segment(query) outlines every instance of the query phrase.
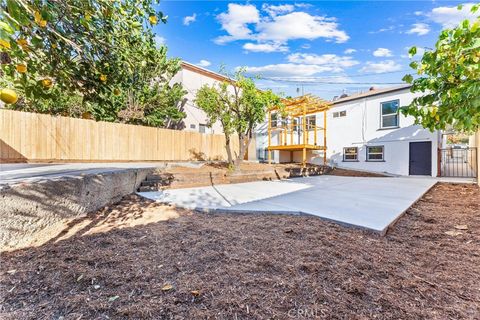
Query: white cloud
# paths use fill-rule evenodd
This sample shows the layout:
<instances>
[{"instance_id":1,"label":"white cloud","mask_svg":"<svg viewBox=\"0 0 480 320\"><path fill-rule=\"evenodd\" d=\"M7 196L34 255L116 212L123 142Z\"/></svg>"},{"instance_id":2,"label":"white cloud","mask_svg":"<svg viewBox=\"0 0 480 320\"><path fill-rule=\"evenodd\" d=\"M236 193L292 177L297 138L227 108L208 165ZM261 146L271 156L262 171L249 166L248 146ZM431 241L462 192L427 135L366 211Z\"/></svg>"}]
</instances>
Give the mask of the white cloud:
<instances>
[{"instance_id":1,"label":"white cloud","mask_svg":"<svg viewBox=\"0 0 480 320\"><path fill-rule=\"evenodd\" d=\"M471 9L474 3L466 3L461 10L458 10L456 6L448 7L445 6L432 9L433 10L425 15L431 19L431 20L442 25L443 28L451 28L455 27L462 21L466 19L473 21L476 17L475 15L471 13Z\"/></svg>"},{"instance_id":2,"label":"white cloud","mask_svg":"<svg viewBox=\"0 0 480 320\"><path fill-rule=\"evenodd\" d=\"M331 66L323 66L307 64L283 63L285 64L272 64L259 67L246 67L246 71L248 74L264 76L265 77L282 77L286 78L295 77L309 77L321 72L326 72L333 71Z\"/></svg>"},{"instance_id":3,"label":"white cloud","mask_svg":"<svg viewBox=\"0 0 480 320\"><path fill-rule=\"evenodd\" d=\"M325 38L335 40L338 44L347 41L350 37L343 31L338 29L338 23L334 22L332 18L330 18L319 16L313 16L304 12L293 12L288 14L274 17L270 20L264 20L257 24L258 35L257 36L259 40L285 41L297 39L304 39L313 40L319 38Z\"/></svg>"},{"instance_id":4,"label":"white cloud","mask_svg":"<svg viewBox=\"0 0 480 320\"><path fill-rule=\"evenodd\" d=\"M228 35L219 37L214 41L218 44L223 44L227 42L238 40L251 39L252 37L252 30L248 26L248 24L256 23L260 22L260 16L259 12L255 6L250 4L242 5L231 3L228 6L228 11L220 14L216 17L222 25L222 29L226 31Z\"/></svg>"},{"instance_id":5,"label":"white cloud","mask_svg":"<svg viewBox=\"0 0 480 320\"><path fill-rule=\"evenodd\" d=\"M419 16L423 15L424 13L421 11L416 11L415 10L414 15Z\"/></svg>"},{"instance_id":6,"label":"white cloud","mask_svg":"<svg viewBox=\"0 0 480 320\"><path fill-rule=\"evenodd\" d=\"M376 62L367 62L365 66L360 70L361 72L376 73L383 73L388 72L399 71L403 68L402 67L401 65L392 60L384 60L386 61Z\"/></svg>"},{"instance_id":7,"label":"white cloud","mask_svg":"<svg viewBox=\"0 0 480 320\"><path fill-rule=\"evenodd\" d=\"M345 69L359 64L360 62L354 60L349 56L338 56L334 54L326 54L320 55L314 54L310 54L294 53L296 54L291 54L287 57L288 61L292 63L313 65L317 66L328 67L330 72L341 72Z\"/></svg>"},{"instance_id":8,"label":"white cloud","mask_svg":"<svg viewBox=\"0 0 480 320\"><path fill-rule=\"evenodd\" d=\"M311 48L311 44L307 43L304 44L300 47L303 49L310 49Z\"/></svg>"},{"instance_id":9,"label":"white cloud","mask_svg":"<svg viewBox=\"0 0 480 320\"><path fill-rule=\"evenodd\" d=\"M280 43L274 43L276 42L268 43L249 43L251 42L243 44L243 49L253 52L263 52L267 53L276 52L285 52L289 50L290 49L286 46Z\"/></svg>"},{"instance_id":10,"label":"white cloud","mask_svg":"<svg viewBox=\"0 0 480 320\"><path fill-rule=\"evenodd\" d=\"M183 22L184 25L187 26L196 21L196 17L197 17L196 13L192 13L194 14L192 16L188 16L184 17Z\"/></svg>"},{"instance_id":11,"label":"white cloud","mask_svg":"<svg viewBox=\"0 0 480 320\"><path fill-rule=\"evenodd\" d=\"M164 37L157 35L154 38L155 42L157 47L161 46L165 44L166 40Z\"/></svg>"},{"instance_id":12,"label":"white cloud","mask_svg":"<svg viewBox=\"0 0 480 320\"><path fill-rule=\"evenodd\" d=\"M430 32L430 28L428 24L422 23L414 23L411 28L407 33L408 34L426 35L427 34Z\"/></svg>"},{"instance_id":13,"label":"white cloud","mask_svg":"<svg viewBox=\"0 0 480 320\"><path fill-rule=\"evenodd\" d=\"M319 38L325 38L330 41L335 41L339 43L347 41L349 38L345 31L339 29L339 26L334 17L317 16L302 12L291 12L291 6L300 7L299 5L288 5L274 6L270 5L264 6L264 10L269 10L269 16L262 16L256 6L251 4L242 5L230 3L228 6L228 11L222 13L217 16L218 20L227 34L214 39L217 44L224 44L228 42L239 40L248 40L257 42L258 44L271 43L279 43L285 46L289 40L302 39L313 40Z\"/></svg>"},{"instance_id":14,"label":"white cloud","mask_svg":"<svg viewBox=\"0 0 480 320\"><path fill-rule=\"evenodd\" d=\"M246 67L246 71L250 74L268 77L287 78L291 78L292 80L309 78L319 73L331 72L334 73L342 73L346 69L359 64L360 63L348 56L338 56L334 54L323 54L325 55L310 54L294 53L287 56L288 63L274 64L256 67Z\"/></svg>"},{"instance_id":15,"label":"white cloud","mask_svg":"<svg viewBox=\"0 0 480 320\"><path fill-rule=\"evenodd\" d=\"M368 32L371 34L375 34L384 32L391 31L395 29L395 26L387 26L389 27L378 29L380 30L373 31Z\"/></svg>"},{"instance_id":16,"label":"white cloud","mask_svg":"<svg viewBox=\"0 0 480 320\"><path fill-rule=\"evenodd\" d=\"M197 63L198 66L203 67L207 67L211 65L211 62L207 60L203 60L203 59L198 62L200 63Z\"/></svg>"},{"instance_id":17,"label":"white cloud","mask_svg":"<svg viewBox=\"0 0 480 320\"><path fill-rule=\"evenodd\" d=\"M377 57L391 57L392 55L392 51L386 48L377 48L373 53L374 56Z\"/></svg>"},{"instance_id":18,"label":"white cloud","mask_svg":"<svg viewBox=\"0 0 480 320\"><path fill-rule=\"evenodd\" d=\"M357 50L352 48L348 48L350 49L346 49L344 52L344 54L352 54L356 52L357 52Z\"/></svg>"},{"instance_id":19,"label":"white cloud","mask_svg":"<svg viewBox=\"0 0 480 320\"><path fill-rule=\"evenodd\" d=\"M269 14L271 16L275 16L279 14L289 13L290 12L294 11L295 7L295 6L291 4L275 5L270 5L265 3L265 4L262 5L262 10L263 10Z\"/></svg>"}]
</instances>

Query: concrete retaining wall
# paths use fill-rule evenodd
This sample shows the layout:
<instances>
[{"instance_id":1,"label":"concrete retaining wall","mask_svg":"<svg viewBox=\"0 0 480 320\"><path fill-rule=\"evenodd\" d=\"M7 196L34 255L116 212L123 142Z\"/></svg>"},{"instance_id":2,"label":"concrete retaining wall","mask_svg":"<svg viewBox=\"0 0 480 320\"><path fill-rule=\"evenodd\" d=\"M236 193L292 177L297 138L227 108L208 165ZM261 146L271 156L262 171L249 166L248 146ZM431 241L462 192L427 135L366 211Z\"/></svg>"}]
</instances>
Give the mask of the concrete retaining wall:
<instances>
[{"instance_id":1,"label":"concrete retaining wall","mask_svg":"<svg viewBox=\"0 0 480 320\"><path fill-rule=\"evenodd\" d=\"M119 201L123 196L135 192L140 184L154 169L148 168L141 169L128 169L105 173L58 179L32 183L24 183L0 187L0 251L23 247L32 241L32 235L70 219L81 217L106 205Z\"/></svg>"}]
</instances>

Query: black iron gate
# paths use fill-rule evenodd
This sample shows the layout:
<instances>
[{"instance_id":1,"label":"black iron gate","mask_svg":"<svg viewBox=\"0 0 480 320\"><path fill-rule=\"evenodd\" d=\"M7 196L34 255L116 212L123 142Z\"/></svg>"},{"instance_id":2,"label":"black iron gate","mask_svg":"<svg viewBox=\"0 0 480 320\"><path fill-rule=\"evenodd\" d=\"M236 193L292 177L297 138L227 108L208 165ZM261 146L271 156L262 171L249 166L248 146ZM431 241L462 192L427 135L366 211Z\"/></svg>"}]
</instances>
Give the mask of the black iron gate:
<instances>
[{"instance_id":1,"label":"black iron gate","mask_svg":"<svg viewBox=\"0 0 480 320\"><path fill-rule=\"evenodd\" d=\"M477 161L480 161L477 158L477 148L448 148L444 149L439 149L439 166L440 176L445 177L455 177L474 178L478 176L477 167L478 169Z\"/></svg>"}]
</instances>

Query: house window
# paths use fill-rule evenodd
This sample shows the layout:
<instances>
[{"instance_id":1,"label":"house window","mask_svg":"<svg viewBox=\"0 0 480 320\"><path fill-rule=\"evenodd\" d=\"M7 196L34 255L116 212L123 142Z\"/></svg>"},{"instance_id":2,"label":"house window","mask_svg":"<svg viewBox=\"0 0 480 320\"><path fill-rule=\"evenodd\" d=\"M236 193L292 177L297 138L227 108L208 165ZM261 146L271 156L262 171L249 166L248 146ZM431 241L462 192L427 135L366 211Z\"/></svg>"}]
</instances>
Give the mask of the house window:
<instances>
[{"instance_id":1,"label":"house window","mask_svg":"<svg viewBox=\"0 0 480 320\"><path fill-rule=\"evenodd\" d=\"M346 110L342 110L344 111L334 112L333 114L333 118L344 117L346 116Z\"/></svg>"},{"instance_id":2,"label":"house window","mask_svg":"<svg viewBox=\"0 0 480 320\"><path fill-rule=\"evenodd\" d=\"M298 118L294 118L293 121L293 130L295 131L299 131L299 120Z\"/></svg>"},{"instance_id":3,"label":"house window","mask_svg":"<svg viewBox=\"0 0 480 320\"><path fill-rule=\"evenodd\" d=\"M196 125L194 124L190 124L190 129L195 129L196 127Z\"/></svg>"},{"instance_id":4,"label":"house window","mask_svg":"<svg viewBox=\"0 0 480 320\"><path fill-rule=\"evenodd\" d=\"M201 133L205 133L206 131L206 125L204 124L199 124L199 132Z\"/></svg>"},{"instance_id":5,"label":"house window","mask_svg":"<svg viewBox=\"0 0 480 320\"><path fill-rule=\"evenodd\" d=\"M385 102L381 103L381 128L389 128L398 127L399 125L399 113L398 115L399 107L399 100L395 100L393 101Z\"/></svg>"},{"instance_id":6,"label":"house window","mask_svg":"<svg viewBox=\"0 0 480 320\"><path fill-rule=\"evenodd\" d=\"M384 146L367 146L367 161L383 161L384 159Z\"/></svg>"},{"instance_id":7,"label":"house window","mask_svg":"<svg viewBox=\"0 0 480 320\"><path fill-rule=\"evenodd\" d=\"M307 116L306 118L306 122L307 130L313 130L316 125L316 116L314 115L310 116Z\"/></svg>"},{"instance_id":8,"label":"house window","mask_svg":"<svg viewBox=\"0 0 480 320\"><path fill-rule=\"evenodd\" d=\"M358 159L358 148L356 147L345 147L344 150L344 155L343 160L346 161L357 161Z\"/></svg>"},{"instance_id":9,"label":"house window","mask_svg":"<svg viewBox=\"0 0 480 320\"><path fill-rule=\"evenodd\" d=\"M276 128L278 126L277 122L278 124L278 118L277 113L272 113L271 116L271 126L272 128Z\"/></svg>"}]
</instances>

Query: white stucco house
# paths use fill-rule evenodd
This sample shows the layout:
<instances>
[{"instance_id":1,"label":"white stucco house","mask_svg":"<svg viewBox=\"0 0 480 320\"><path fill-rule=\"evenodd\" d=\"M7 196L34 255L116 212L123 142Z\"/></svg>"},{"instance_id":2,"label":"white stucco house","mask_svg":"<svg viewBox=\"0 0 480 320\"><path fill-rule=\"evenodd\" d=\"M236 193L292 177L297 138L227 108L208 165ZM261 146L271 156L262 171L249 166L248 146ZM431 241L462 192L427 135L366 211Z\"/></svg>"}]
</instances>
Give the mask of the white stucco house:
<instances>
[{"instance_id":1,"label":"white stucco house","mask_svg":"<svg viewBox=\"0 0 480 320\"><path fill-rule=\"evenodd\" d=\"M431 132L418 125L414 125L414 117L404 116L399 112L399 108L409 104L416 95L410 92L410 86L403 86L380 89L372 89L364 93L342 97L333 101L331 109L327 111L327 161L330 165L343 168L376 172L383 172L399 175L418 175L437 176L438 149L441 143L441 135L439 131ZM257 134L257 150L261 158L265 158L265 150L268 145L265 130L266 126L262 125ZM308 163L323 164L323 152L313 151L308 154ZM307 118L307 123L315 123L320 126L324 123L323 112ZM273 159L277 162L287 162L291 158L283 156L280 151L274 151ZM299 155L293 155L294 162Z\"/></svg>"},{"instance_id":2,"label":"white stucco house","mask_svg":"<svg viewBox=\"0 0 480 320\"><path fill-rule=\"evenodd\" d=\"M175 83L181 83L187 92L181 105L182 111L186 113L186 117L183 121L183 126L179 128L188 131L194 131L202 133L223 133L220 123L215 123L211 128L207 126L207 118L204 112L197 107L194 102L196 93L204 84L211 85L230 79L218 73L217 73L195 65L184 61L181 64L181 70L176 74L172 80Z\"/></svg>"}]
</instances>

